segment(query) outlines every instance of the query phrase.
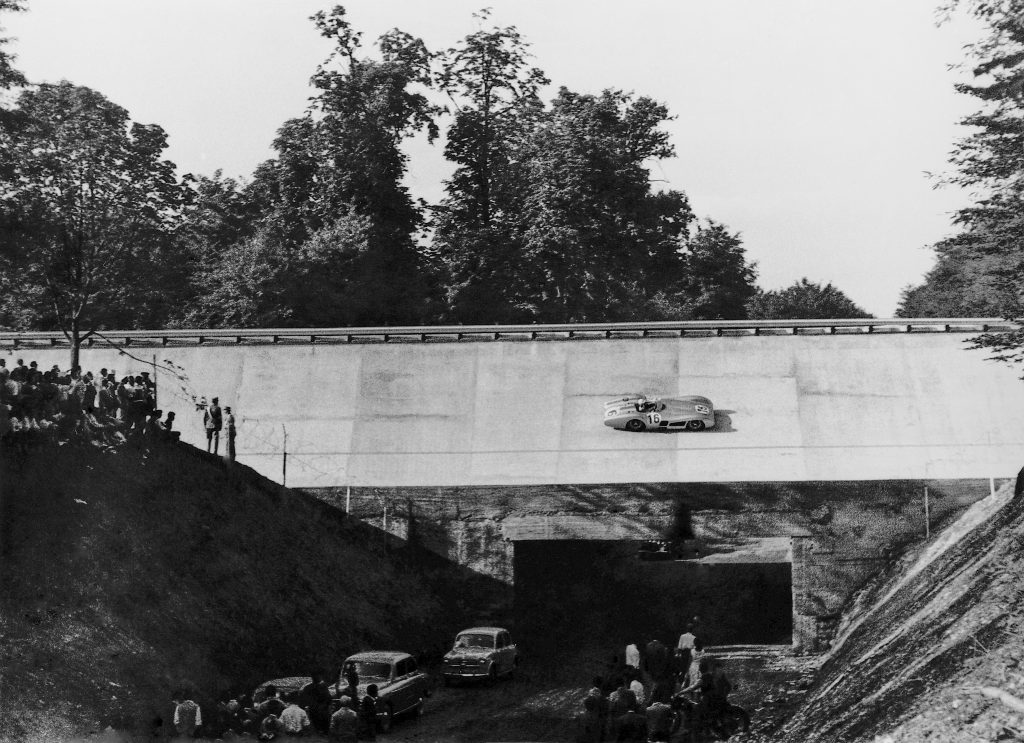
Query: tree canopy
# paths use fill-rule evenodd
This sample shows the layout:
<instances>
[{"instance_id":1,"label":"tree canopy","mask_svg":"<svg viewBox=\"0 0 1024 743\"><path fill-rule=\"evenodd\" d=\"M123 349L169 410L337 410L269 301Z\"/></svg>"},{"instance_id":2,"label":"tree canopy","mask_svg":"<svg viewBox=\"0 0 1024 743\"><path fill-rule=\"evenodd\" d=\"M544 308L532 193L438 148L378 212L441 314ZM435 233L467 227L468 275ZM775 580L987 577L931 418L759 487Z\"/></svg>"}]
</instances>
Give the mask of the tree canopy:
<instances>
[{"instance_id":1,"label":"tree canopy","mask_svg":"<svg viewBox=\"0 0 1024 743\"><path fill-rule=\"evenodd\" d=\"M796 282L791 286L780 290L760 291L748 302L748 315L750 319L772 320L777 319L849 319L874 317L857 305L844 293L830 283L823 285L811 282L805 277Z\"/></svg>"},{"instance_id":2,"label":"tree canopy","mask_svg":"<svg viewBox=\"0 0 1024 743\"><path fill-rule=\"evenodd\" d=\"M958 0L950 3L948 9L971 13L983 22L987 35L968 49L975 83L957 85L958 90L978 100L980 109L962 122L971 130L957 145L951 160L956 172L948 180L971 190L973 202L955 215L958 234L935 245L936 263L920 286L904 289L898 313L902 316L1020 316L1024 289L1024 142L1024 0Z\"/></svg>"},{"instance_id":3,"label":"tree canopy","mask_svg":"<svg viewBox=\"0 0 1024 743\"><path fill-rule=\"evenodd\" d=\"M12 168L0 181L0 250L7 269L18 277L0 301L5 323L19 327L59 328L67 335L77 353L78 344L98 329L114 324L131 327L144 313L169 240L179 220L185 196L171 163L162 159L167 137L161 127L130 122L127 112L97 92L65 81L24 90L17 100L18 120L8 139Z\"/></svg>"},{"instance_id":4,"label":"tree canopy","mask_svg":"<svg viewBox=\"0 0 1024 743\"><path fill-rule=\"evenodd\" d=\"M548 79L532 61L529 45L514 26L490 26L489 10L475 15L480 27L443 52L433 55L420 39L395 28L366 46L341 5L312 16L315 30L334 46L329 56L310 76L313 95L306 111L282 123L273 142L274 155L243 180L210 174L178 178L174 164L162 159L167 137L159 126L132 123L126 111L94 91L65 82L25 89L0 135L2 260L0 322L21 328L62 328L76 345L103 328L168 325L189 327L304 326L315 327L453 322L484 323L743 318L757 278L739 234L712 219L697 219L683 190L653 187L651 165L676 153L665 126L673 117L666 105L649 97L612 88L590 93L561 88L545 101ZM444 154L453 167L440 203L428 206L413 199L405 182L409 166L406 142L416 135L435 142L444 129ZM0 40L0 86L24 84ZM20 0L0 0L0 11L20 9Z\"/></svg>"}]
</instances>

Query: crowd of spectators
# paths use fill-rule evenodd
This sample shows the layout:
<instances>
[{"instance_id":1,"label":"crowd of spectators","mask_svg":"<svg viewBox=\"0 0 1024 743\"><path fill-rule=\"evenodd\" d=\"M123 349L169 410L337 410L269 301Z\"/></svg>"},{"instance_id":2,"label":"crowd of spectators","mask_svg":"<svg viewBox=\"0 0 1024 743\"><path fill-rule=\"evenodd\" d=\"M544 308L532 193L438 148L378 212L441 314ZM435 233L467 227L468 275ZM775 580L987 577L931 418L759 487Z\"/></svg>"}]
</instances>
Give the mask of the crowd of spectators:
<instances>
[{"instance_id":1,"label":"crowd of spectators","mask_svg":"<svg viewBox=\"0 0 1024 743\"><path fill-rule=\"evenodd\" d=\"M273 683L261 687L252 694L243 693L231 698L225 697L204 715L201 708L182 690L172 695L174 732L179 736L222 739L247 738L268 741L281 737L285 739L315 735L326 736L329 740L350 743L362 740L375 740L378 725L377 708L377 685L369 684L360 695L358 678L350 668L344 675L343 684L329 686L321 673L313 673L301 688L282 693Z\"/></svg>"},{"instance_id":2,"label":"crowd of spectators","mask_svg":"<svg viewBox=\"0 0 1024 743\"><path fill-rule=\"evenodd\" d=\"M55 366L43 372L34 360L27 365L19 358L13 368L7 366L6 359L0 358L0 437L12 444L23 446L39 441L63 442L76 439L102 446L112 446L127 441L147 439L174 439L179 435L174 429L174 412L168 412L166 418L156 406L156 384L147 371L118 377L116 370L100 369L98 375L76 366L67 371Z\"/></svg>"},{"instance_id":3,"label":"crowd of spectators","mask_svg":"<svg viewBox=\"0 0 1024 743\"><path fill-rule=\"evenodd\" d=\"M730 716L746 731L750 722L746 712L727 701L733 686L725 674L721 660L706 653L691 623L673 650L655 638L642 647L637 642L627 645L623 654L614 656L604 676L595 677L576 718L578 743L646 743L650 741L697 743L705 740L727 738L725 717Z\"/></svg>"}]
</instances>

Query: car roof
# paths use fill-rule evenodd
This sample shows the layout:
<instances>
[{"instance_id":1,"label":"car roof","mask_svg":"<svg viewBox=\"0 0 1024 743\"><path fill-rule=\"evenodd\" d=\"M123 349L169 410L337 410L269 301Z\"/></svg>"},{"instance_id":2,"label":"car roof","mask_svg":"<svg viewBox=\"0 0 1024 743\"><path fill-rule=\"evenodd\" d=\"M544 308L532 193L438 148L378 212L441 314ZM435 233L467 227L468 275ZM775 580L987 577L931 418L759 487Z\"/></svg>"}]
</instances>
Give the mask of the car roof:
<instances>
[{"instance_id":1,"label":"car roof","mask_svg":"<svg viewBox=\"0 0 1024 743\"><path fill-rule=\"evenodd\" d=\"M406 657L411 657L409 653L398 651L367 651L350 655L345 662L352 661L389 662Z\"/></svg>"},{"instance_id":2,"label":"car roof","mask_svg":"<svg viewBox=\"0 0 1024 743\"><path fill-rule=\"evenodd\" d=\"M284 677L270 680L259 685L256 689L256 691L263 689L270 685L274 685L280 693L299 690L304 686L311 681L311 677L305 676L303 677Z\"/></svg>"},{"instance_id":3,"label":"car roof","mask_svg":"<svg viewBox=\"0 0 1024 743\"><path fill-rule=\"evenodd\" d=\"M460 635L469 633L486 634L495 634L508 631L505 629L500 627L484 626L479 627L474 627L463 630L458 633Z\"/></svg>"}]
</instances>

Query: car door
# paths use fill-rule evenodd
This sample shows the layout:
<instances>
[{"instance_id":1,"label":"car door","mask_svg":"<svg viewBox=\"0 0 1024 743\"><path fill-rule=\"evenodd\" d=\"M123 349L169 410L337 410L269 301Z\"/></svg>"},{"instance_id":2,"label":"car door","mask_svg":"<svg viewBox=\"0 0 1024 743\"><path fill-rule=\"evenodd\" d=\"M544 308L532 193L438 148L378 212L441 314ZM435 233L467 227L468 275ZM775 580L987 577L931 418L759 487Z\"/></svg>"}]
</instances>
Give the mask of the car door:
<instances>
[{"instance_id":1,"label":"car door","mask_svg":"<svg viewBox=\"0 0 1024 743\"><path fill-rule=\"evenodd\" d=\"M503 631L496 634L496 647L498 667L498 674L506 673L510 668L508 647L508 634Z\"/></svg>"},{"instance_id":2,"label":"car door","mask_svg":"<svg viewBox=\"0 0 1024 743\"><path fill-rule=\"evenodd\" d=\"M394 670L395 676L393 710L396 714L407 710L413 706L416 700L412 698L415 690L413 686L410 670L415 667L415 663L411 657L406 657L398 660Z\"/></svg>"}]
</instances>

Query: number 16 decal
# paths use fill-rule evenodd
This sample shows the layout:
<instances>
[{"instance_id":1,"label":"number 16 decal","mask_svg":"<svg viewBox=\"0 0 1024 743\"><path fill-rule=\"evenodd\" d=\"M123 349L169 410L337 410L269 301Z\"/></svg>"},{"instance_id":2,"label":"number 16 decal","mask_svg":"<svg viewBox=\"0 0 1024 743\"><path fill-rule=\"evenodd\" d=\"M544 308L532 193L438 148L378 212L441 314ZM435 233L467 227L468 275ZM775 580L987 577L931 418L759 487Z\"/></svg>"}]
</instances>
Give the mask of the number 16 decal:
<instances>
[{"instance_id":1,"label":"number 16 decal","mask_svg":"<svg viewBox=\"0 0 1024 743\"><path fill-rule=\"evenodd\" d=\"M659 413L651 413L647 415L647 417L649 424L654 425L661 423L661 417Z\"/></svg>"}]
</instances>

